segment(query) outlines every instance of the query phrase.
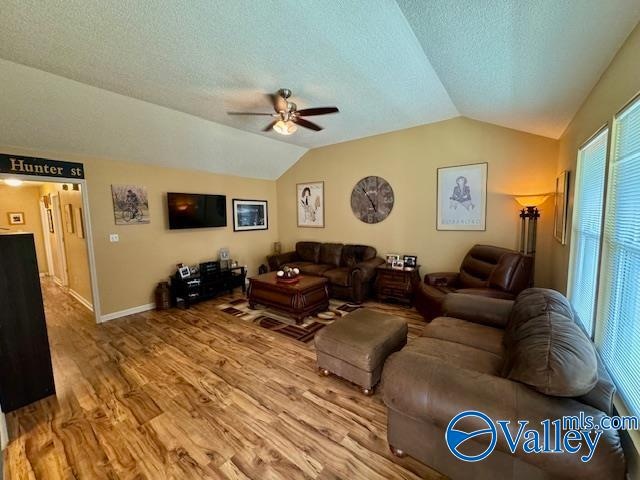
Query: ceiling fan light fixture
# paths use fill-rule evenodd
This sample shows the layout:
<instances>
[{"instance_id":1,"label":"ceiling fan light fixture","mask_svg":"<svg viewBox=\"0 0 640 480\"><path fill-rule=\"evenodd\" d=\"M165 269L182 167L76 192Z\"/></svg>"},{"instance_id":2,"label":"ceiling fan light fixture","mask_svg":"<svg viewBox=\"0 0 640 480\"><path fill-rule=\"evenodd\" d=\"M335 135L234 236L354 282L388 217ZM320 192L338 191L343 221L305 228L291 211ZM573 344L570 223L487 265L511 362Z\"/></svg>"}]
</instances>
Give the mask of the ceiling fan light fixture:
<instances>
[{"instance_id":1,"label":"ceiling fan light fixture","mask_svg":"<svg viewBox=\"0 0 640 480\"><path fill-rule=\"evenodd\" d=\"M290 135L297 131L297 126L291 121L280 120L272 127L276 132L282 135Z\"/></svg>"}]
</instances>

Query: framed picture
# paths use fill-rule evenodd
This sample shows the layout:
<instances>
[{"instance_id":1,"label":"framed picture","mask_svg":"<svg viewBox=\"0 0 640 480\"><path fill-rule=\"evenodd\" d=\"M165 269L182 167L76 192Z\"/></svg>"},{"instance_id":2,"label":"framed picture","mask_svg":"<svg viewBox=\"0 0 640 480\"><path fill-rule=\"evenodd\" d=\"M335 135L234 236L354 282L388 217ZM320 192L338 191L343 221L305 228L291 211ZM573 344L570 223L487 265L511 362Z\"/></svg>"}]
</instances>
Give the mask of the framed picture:
<instances>
[{"instance_id":1,"label":"framed picture","mask_svg":"<svg viewBox=\"0 0 640 480\"><path fill-rule=\"evenodd\" d=\"M386 263L389 265L393 265L394 262L400 259L400 255L396 254L386 254L385 257Z\"/></svg>"},{"instance_id":2,"label":"framed picture","mask_svg":"<svg viewBox=\"0 0 640 480\"><path fill-rule=\"evenodd\" d=\"M66 204L64 207L65 215L65 219L66 229L68 233L74 233L74 219L72 215L72 211L73 209L71 204Z\"/></svg>"},{"instance_id":3,"label":"framed picture","mask_svg":"<svg viewBox=\"0 0 640 480\"><path fill-rule=\"evenodd\" d=\"M48 228L50 233L53 234L55 233L54 226L53 218L52 214L52 210L49 208L47 208L46 211L47 212Z\"/></svg>"},{"instance_id":4,"label":"framed picture","mask_svg":"<svg viewBox=\"0 0 640 480\"><path fill-rule=\"evenodd\" d=\"M268 230L268 201L252 200L233 199L233 208L234 230L235 231Z\"/></svg>"},{"instance_id":5,"label":"framed picture","mask_svg":"<svg viewBox=\"0 0 640 480\"><path fill-rule=\"evenodd\" d=\"M149 208L147 190L145 186L127 185L111 185L115 225L122 225L145 224L150 223Z\"/></svg>"},{"instance_id":6,"label":"framed picture","mask_svg":"<svg viewBox=\"0 0 640 480\"><path fill-rule=\"evenodd\" d=\"M417 256L409 255L405 255L403 258L404 263L404 267L407 268L407 267L414 268L417 266Z\"/></svg>"},{"instance_id":7,"label":"framed picture","mask_svg":"<svg viewBox=\"0 0 640 480\"><path fill-rule=\"evenodd\" d=\"M469 230L482 231L486 230L487 175L488 163L482 163L438 168L437 183L437 230Z\"/></svg>"},{"instance_id":8,"label":"framed picture","mask_svg":"<svg viewBox=\"0 0 640 480\"><path fill-rule=\"evenodd\" d=\"M84 230L83 215L82 216L83 210L79 207L74 209L74 221L76 229L76 235L80 238L84 238L85 236Z\"/></svg>"},{"instance_id":9,"label":"framed picture","mask_svg":"<svg viewBox=\"0 0 640 480\"><path fill-rule=\"evenodd\" d=\"M184 279L190 276L191 274L191 272L189 266L182 266L184 267L179 267L178 271L181 278L182 279Z\"/></svg>"},{"instance_id":10,"label":"framed picture","mask_svg":"<svg viewBox=\"0 0 640 480\"><path fill-rule=\"evenodd\" d=\"M564 246L566 243L566 226L567 220L568 200L569 178L569 171L564 171L556 178L555 195L554 218L554 238Z\"/></svg>"},{"instance_id":11,"label":"framed picture","mask_svg":"<svg viewBox=\"0 0 640 480\"><path fill-rule=\"evenodd\" d=\"M324 217L324 182L313 182L309 183L303 183L297 184L297 223L298 227L307 227L324 228L325 224Z\"/></svg>"},{"instance_id":12,"label":"framed picture","mask_svg":"<svg viewBox=\"0 0 640 480\"><path fill-rule=\"evenodd\" d=\"M404 267L404 261L399 259L395 260L394 260L392 264L392 268L397 269L403 269Z\"/></svg>"},{"instance_id":13,"label":"framed picture","mask_svg":"<svg viewBox=\"0 0 640 480\"><path fill-rule=\"evenodd\" d=\"M10 212L6 215L8 215L8 221L10 225L24 225L25 221L24 212Z\"/></svg>"}]
</instances>

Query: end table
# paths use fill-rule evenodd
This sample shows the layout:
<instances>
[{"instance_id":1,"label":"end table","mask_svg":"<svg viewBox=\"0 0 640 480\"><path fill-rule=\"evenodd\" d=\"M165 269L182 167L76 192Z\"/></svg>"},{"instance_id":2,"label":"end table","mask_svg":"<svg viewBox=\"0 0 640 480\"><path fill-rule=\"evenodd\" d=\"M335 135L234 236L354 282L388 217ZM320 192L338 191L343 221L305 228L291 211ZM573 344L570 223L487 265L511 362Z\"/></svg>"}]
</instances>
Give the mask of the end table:
<instances>
[{"instance_id":1,"label":"end table","mask_svg":"<svg viewBox=\"0 0 640 480\"><path fill-rule=\"evenodd\" d=\"M419 264L410 270L394 268L389 265L382 265L376 268L376 274L375 286L376 298L381 301L386 301L390 300L405 303L411 305L413 300L413 296L416 286L420 283Z\"/></svg>"}]
</instances>

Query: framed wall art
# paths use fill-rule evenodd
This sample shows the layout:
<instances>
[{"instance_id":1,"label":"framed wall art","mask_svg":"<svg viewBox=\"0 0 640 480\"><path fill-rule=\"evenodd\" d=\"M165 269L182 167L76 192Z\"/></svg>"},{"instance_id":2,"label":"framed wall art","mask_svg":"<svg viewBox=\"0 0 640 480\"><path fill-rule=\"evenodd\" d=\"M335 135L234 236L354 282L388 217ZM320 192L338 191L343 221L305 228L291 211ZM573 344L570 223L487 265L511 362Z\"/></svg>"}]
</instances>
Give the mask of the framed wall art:
<instances>
[{"instance_id":1,"label":"framed wall art","mask_svg":"<svg viewBox=\"0 0 640 480\"><path fill-rule=\"evenodd\" d=\"M233 213L234 231L268 230L268 202L261 200L254 200L232 199L233 209Z\"/></svg>"},{"instance_id":2,"label":"framed wall art","mask_svg":"<svg viewBox=\"0 0 640 480\"><path fill-rule=\"evenodd\" d=\"M24 212L10 212L6 215L8 215L8 221L10 225L25 225L25 221Z\"/></svg>"},{"instance_id":3,"label":"framed wall art","mask_svg":"<svg viewBox=\"0 0 640 480\"><path fill-rule=\"evenodd\" d=\"M488 165L487 162L457 166L437 168L437 230L485 231L486 225L487 179Z\"/></svg>"},{"instance_id":4,"label":"framed wall art","mask_svg":"<svg viewBox=\"0 0 640 480\"><path fill-rule=\"evenodd\" d=\"M73 208L71 204L65 204L64 207L65 217L65 221L66 229L67 233L74 233L75 230L74 227Z\"/></svg>"},{"instance_id":5,"label":"framed wall art","mask_svg":"<svg viewBox=\"0 0 640 480\"><path fill-rule=\"evenodd\" d=\"M115 224L119 225L146 224L150 223L148 198L146 186L124 185L111 185Z\"/></svg>"},{"instance_id":6,"label":"framed wall art","mask_svg":"<svg viewBox=\"0 0 640 480\"><path fill-rule=\"evenodd\" d=\"M569 178L569 171L563 171L556 179L554 202L554 238L564 246L566 243L566 226L567 220L568 200Z\"/></svg>"},{"instance_id":7,"label":"framed wall art","mask_svg":"<svg viewBox=\"0 0 640 480\"><path fill-rule=\"evenodd\" d=\"M301 183L297 184L297 223L298 227L307 227L324 228L325 224L324 215L324 182L311 182L307 183Z\"/></svg>"}]
</instances>

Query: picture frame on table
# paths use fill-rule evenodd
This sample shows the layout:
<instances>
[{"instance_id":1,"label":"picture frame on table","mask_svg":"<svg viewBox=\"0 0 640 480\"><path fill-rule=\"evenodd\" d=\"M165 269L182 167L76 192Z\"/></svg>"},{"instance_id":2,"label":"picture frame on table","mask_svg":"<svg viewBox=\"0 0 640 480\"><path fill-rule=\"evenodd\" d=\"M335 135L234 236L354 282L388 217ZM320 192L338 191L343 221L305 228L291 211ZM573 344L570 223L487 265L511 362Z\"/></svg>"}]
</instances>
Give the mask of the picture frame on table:
<instances>
[{"instance_id":1,"label":"picture frame on table","mask_svg":"<svg viewBox=\"0 0 640 480\"><path fill-rule=\"evenodd\" d=\"M268 202L265 200L256 200L232 199L233 211L233 225L234 231L243 231L268 230Z\"/></svg>"},{"instance_id":2,"label":"picture frame on table","mask_svg":"<svg viewBox=\"0 0 640 480\"><path fill-rule=\"evenodd\" d=\"M396 254L385 254L385 260L387 265L392 266L394 262L400 259L400 255Z\"/></svg>"},{"instance_id":3,"label":"picture frame on table","mask_svg":"<svg viewBox=\"0 0 640 480\"><path fill-rule=\"evenodd\" d=\"M404 255L403 259L405 268L415 268L417 265L417 256L411 255Z\"/></svg>"},{"instance_id":4,"label":"picture frame on table","mask_svg":"<svg viewBox=\"0 0 640 480\"><path fill-rule=\"evenodd\" d=\"M180 276L180 278L184 280L184 279L188 278L191 274L191 271L189 266L178 267L178 272Z\"/></svg>"}]
</instances>

